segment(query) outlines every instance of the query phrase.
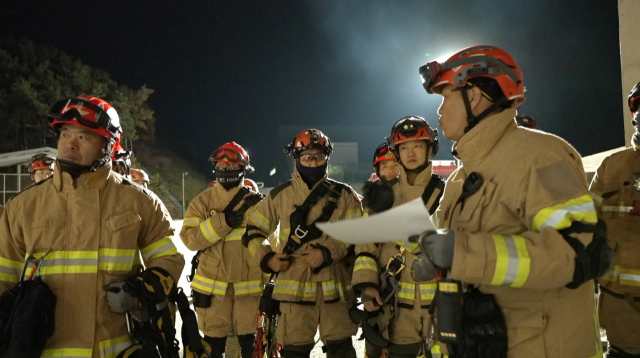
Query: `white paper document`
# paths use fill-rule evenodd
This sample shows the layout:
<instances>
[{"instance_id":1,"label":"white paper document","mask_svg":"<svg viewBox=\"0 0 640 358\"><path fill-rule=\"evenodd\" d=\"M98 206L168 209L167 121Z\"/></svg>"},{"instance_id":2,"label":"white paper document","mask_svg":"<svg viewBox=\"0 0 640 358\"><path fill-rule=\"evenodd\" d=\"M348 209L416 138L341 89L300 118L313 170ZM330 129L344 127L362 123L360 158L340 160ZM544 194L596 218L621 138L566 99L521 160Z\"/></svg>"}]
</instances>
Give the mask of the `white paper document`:
<instances>
[{"instance_id":1,"label":"white paper document","mask_svg":"<svg viewBox=\"0 0 640 358\"><path fill-rule=\"evenodd\" d=\"M400 241L406 241L410 235L418 235L425 231L435 231L436 228L421 198L415 200L380 213L357 219L315 224L318 228L331 237L349 244L374 243Z\"/></svg>"}]
</instances>

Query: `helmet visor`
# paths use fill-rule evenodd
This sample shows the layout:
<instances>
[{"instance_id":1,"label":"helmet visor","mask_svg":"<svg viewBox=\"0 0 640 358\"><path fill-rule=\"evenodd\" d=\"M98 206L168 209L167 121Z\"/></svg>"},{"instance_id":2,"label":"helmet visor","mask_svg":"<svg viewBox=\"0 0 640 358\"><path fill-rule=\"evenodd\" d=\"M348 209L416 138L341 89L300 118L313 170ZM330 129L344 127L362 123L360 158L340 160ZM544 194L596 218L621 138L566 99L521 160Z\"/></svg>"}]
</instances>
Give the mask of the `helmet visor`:
<instances>
[{"instance_id":1,"label":"helmet visor","mask_svg":"<svg viewBox=\"0 0 640 358\"><path fill-rule=\"evenodd\" d=\"M222 148L213 152L210 158L211 162L224 161L235 164L244 165L246 163L243 158L241 153L231 149L227 148Z\"/></svg>"},{"instance_id":2,"label":"helmet visor","mask_svg":"<svg viewBox=\"0 0 640 358\"><path fill-rule=\"evenodd\" d=\"M110 129L112 127L113 121L107 112L100 107L86 100L79 98L69 98L58 101L54 104L49 111L49 117L59 122L65 122L75 120L83 125L93 129L104 128Z\"/></svg>"}]
</instances>

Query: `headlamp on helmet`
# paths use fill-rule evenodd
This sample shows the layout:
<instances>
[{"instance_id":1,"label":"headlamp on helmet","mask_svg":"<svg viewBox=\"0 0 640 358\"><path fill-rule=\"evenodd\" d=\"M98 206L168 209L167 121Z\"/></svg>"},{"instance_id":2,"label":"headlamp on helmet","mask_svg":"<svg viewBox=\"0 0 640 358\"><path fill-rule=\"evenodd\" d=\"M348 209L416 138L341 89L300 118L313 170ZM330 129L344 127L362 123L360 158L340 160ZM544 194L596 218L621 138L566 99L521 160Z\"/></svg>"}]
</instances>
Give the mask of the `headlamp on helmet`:
<instances>
[{"instance_id":1,"label":"headlamp on helmet","mask_svg":"<svg viewBox=\"0 0 640 358\"><path fill-rule=\"evenodd\" d=\"M387 143L389 147L398 159L399 157L398 144L405 142L416 140L423 140L427 143L428 147L432 148L432 157L437 154L439 148L438 131L430 127L428 123L424 118L417 116L408 116L402 118L396 122L392 128L390 136L387 139Z\"/></svg>"},{"instance_id":2,"label":"headlamp on helmet","mask_svg":"<svg viewBox=\"0 0 640 358\"><path fill-rule=\"evenodd\" d=\"M288 155L293 155L293 157L297 159L299 157L300 153L306 150L316 148L323 150L326 155L330 156L333 150L333 145L328 137L319 130L315 129L306 129L298 134L293 140L292 142L284 147L284 152Z\"/></svg>"}]
</instances>

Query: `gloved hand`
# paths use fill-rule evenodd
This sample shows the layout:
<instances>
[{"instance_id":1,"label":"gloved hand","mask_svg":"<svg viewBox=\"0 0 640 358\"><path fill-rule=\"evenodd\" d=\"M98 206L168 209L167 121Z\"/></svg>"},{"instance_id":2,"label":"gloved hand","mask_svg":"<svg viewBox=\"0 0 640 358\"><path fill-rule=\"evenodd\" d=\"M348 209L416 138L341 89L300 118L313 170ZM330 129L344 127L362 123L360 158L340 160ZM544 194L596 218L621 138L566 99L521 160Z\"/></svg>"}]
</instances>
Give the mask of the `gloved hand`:
<instances>
[{"instance_id":1,"label":"gloved hand","mask_svg":"<svg viewBox=\"0 0 640 358\"><path fill-rule=\"evenodd\" d=\"M455 231L446 229L444 230L438 230L435 232L425 232L420 235L419 242L422 252L429 255L434 265L439 268L447 269L452 267L455 242ZM415 236L409 239L411 240L415 240Z\"/></svg>"},{"instance_id":2,"label":"gloved hand","mask_svg":"<svg viewBox=\"0 0 640 358\"><path fill-rule=\"evenodd\" d=\"M420 253L414 260L411 265L410 270L411 276L414 281L419 282L424 282L429 281L435 278L436 274L436 269L433 263L427 253Z\"/></svg>"},{"instance_id":3,"label":"gloved hand","mask_svg":"<svg viewBox=\"0 0 640 358\"><path fill-rule=\"evenodd\" d=\"M380 183L368 182L365 183L363 189L363 206L374 213L378 213L389 209L393 206L395 195L392 187L385 178L380 178Z\"/></svg>"},{"instance_id":4,"label":"gloved hand","mask_svg":"<svg viewBox=\"0 0 640 358\"><path fill-rule=\"evenodd\" d=\"M232 228L237 228L242 226L243 220L244 219L243 214L239 211L231 211L227 212L223 212L225 216L225 221L228 226Z\"/></svg>"},{"instance_id":5,"label":"gloved hand","mask_svg":"<svg viewBox=\"0 0 640 358\"><path fill-rule=\"evenodd\" d=\"M139 299L135 297L129 293L125 292L122 288L127 282L118 282L106 285L103 289L107 292L107 302L112 312L119 313L124 313L138 306Z\"/></svg>"}]
</instances>

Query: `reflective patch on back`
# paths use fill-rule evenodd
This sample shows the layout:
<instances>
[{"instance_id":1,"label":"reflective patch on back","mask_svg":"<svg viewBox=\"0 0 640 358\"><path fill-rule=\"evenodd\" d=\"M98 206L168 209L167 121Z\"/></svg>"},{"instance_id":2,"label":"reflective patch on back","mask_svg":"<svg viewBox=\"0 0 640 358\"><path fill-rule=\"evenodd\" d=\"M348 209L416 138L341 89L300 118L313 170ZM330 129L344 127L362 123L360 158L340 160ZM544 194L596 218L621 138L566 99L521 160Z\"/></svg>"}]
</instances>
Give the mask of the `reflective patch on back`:
<instances>
[{"instance_id":1,"label":"reflective patch on back","mask_svg":"<svg viewBox=\"0 0 640 358\"><path fill-rule=\"evenodd\" d=\"M560 161L555 163L542 167L536 169L538 180L549 196L555 200L566 200L582 196L584 193L585 188L583 182L579 176L573 169L571 165L568 161Z\"/></svg>"}]
</instances>

